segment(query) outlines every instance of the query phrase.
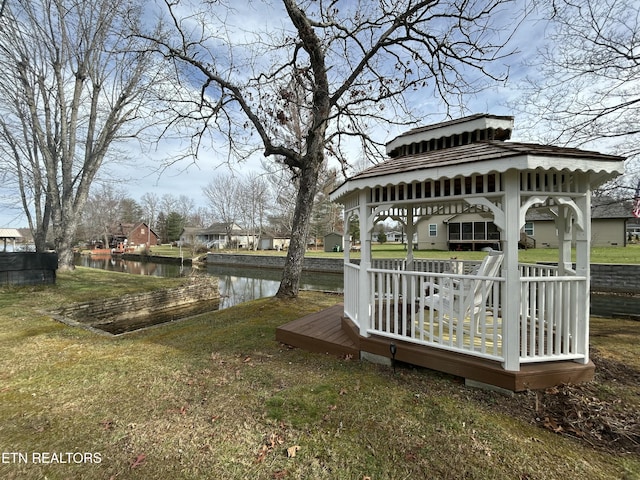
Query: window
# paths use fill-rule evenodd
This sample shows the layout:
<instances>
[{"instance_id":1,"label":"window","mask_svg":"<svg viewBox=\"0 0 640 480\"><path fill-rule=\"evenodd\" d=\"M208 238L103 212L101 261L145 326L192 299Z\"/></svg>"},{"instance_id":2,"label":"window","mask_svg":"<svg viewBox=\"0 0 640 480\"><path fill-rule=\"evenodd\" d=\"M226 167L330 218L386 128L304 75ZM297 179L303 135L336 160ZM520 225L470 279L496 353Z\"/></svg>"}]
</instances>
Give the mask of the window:
<instances>
[{"instance_id":1,"label":"window","mask_svg":"<svg viewBox=\"0 0 640 480\"><path fill-rule=\"evenodd\" d=\"M473 240L473 223L471 222L463 222L462 225L462 240Z\"/></svg>"},{"instance_id":2,"label":"window","mask_svg":"<svg viewBox=\"0 0 640 480\"><path fill-rule=\"evenodd\" d=\"M429 237L433 237L437 236L437 224L429 224Z\"/></svg>"},{"instance_id":3,"label":"window","mask_svg":"<svg viewBox=\"0 0 640 480\"><path fill-rule=\"evenodd\" d=\"M448 225L449 231L449 240L460 240L461 238L460 223L451 223Z\"/></svg>"},{"instance_id":4,"label":"window","mask_svg":"<svg viewBox=\"0 0 640 480\"><path fill-rule=\"evenodd\" d=\"M448 239L451 241L467 240L468 241L479 241L500 240L500 231L493 222L478 221L480 222L454 222L448 224ZM430 236L435 236L436 233L435 229L436 225L429 224L429 232ZM431 234L433 225L434 229L434 235Z\"/></svg>"},{"instance_id":5,"label":"window","mask_svg":"<svg viewBox=\"0 0 640 480\"><path fill-rule=\"evenodd\" d=\"M485 240L486 238L486 223L484 222L474 222L474 240Z\"/></svg>"},{"instance_id":6,"label":"window","mask_svg":"<svg viewBox=\"0 0 640 480\"><path fill-rule=\"evenodd\" d=\"M529 236L533 236L534 234L534 226L533 222L526 222L524 226L524 233Z\"/></svg>"}]
</instances>

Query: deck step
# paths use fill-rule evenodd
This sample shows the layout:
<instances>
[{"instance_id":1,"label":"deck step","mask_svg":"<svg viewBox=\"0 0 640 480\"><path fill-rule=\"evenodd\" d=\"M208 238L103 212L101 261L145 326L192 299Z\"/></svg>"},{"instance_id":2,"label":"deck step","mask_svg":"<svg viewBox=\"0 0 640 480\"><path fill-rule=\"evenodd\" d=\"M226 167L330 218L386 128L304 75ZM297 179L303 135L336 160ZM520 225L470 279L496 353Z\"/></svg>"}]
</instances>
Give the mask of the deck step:
<instances>
[{"instance_id":1,"label":"deck step","mask_svg":"<svg viewBox=\"0 0 640 480\"><path fill-rule=\"evenodd\" d=\"M321 353L328 353L334 355L359 357L359 349L342 327L342 320L344 307L341 303L327 309L303 317L281 326L276 329L276 340L286 344L312 352Z\"/></svg>"}]
</instances>

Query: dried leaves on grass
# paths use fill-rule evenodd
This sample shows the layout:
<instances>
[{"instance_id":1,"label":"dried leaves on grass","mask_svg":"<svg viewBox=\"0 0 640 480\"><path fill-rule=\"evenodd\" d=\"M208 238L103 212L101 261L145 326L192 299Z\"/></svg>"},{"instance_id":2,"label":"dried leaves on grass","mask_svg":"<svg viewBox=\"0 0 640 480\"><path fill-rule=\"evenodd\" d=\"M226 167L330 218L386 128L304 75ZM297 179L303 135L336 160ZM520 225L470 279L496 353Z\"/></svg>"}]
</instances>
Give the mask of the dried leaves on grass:
<instances>
[{"instance_id":1,"label":"dried leaves on grass","mask_svg":"<svg viewBox=\"0 0 640 480\"><path fill-rule=\"evenodd\" d=\"M556 433L573 437L594 447L603 450L621 454L632 453L640 454L640 411L637 404L629 404L614 394L616 393L606 387L609 382L626 388L637 388L640 384L640 372L614 360L607 359L600 355L597 350L593 350L591 356L596 366L596 377L594 381L580 385L565 385L536 392L534 406L528 409L528 415L532 415L540 426Z\"/></svg>"}]
</instances>

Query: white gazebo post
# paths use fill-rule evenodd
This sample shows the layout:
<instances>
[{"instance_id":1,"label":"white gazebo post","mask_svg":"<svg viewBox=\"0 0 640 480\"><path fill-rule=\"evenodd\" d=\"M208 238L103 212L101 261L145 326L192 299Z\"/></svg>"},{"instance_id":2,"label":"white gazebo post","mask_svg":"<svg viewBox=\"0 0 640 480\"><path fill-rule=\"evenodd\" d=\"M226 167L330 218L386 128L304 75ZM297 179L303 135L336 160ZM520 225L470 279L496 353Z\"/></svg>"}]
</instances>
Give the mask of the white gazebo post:
<instances>
[{"instance_id":1,"label":"white gazebo post","mask_svg":"<svg viewBox=\"0 0 640 480\"><path fill-rule=\"evenodd\" d=\"M555 222L558 235L559 248L558 269L558 274L562 276L566 274L566 272L572 270L571 251L572 227L571 223L572 217L571 212L567 206L559 205L558 207L556 220Z\"/></svg>"},{"instance_id":2,"label":"white gazebo post","mask_svg":"<svg viewBox=\"0 0 640 480\"><path fill-rule=\"evenodd\" d=\"M503 230L504 240L503 244L504 256L502 271L505 278L502 309L503 313L503 347L504 365L505 370L516 371L520 370L519 352L520 338L520 332L519 311L521 294L520 287L520 277L518 263L518 246L520 226L520 195L519 176L517 170L511 169L503 174L504 187L503 208L504 218L502 222L494 217L494 223Z\"/></svg>"},{"instance_id":3,"label":"white gazebo post","mask_svg":"<svg viewBox=\"0 0 640 480\"><path fill-rule=\"evenodd\" d=\"M354 294L358 296L358 317L359 331L360 335L364 337L368 336L367 331L369 327L370 317L369 303L371 295L369 277L368 271L371 267L371 233L373 229L373 221L368 204L368 196L369 188L363 188L359 193L360 242L361 250L359 277L359 290Z\"/></svg>"},{"instance_id":4,"label":"white gazebo post","mask_svg":"<svg viewBox=\"0 0 640 480\"><path fill-rule=\"evenodd\" d=\"M408 205L406 208L406 229L407 246L406 269L411 271L413 268L414 257L413 252L413 238L415 229L413 211L413 205Z\"/></svg>"},{"instance_id":5,"label":"white gazebo post","mask_svg":"<svg viewBox=\"0 0 640 480\"><path fill-rule=\"evenodd\" d=\"M578 324L576 344L577 351L584 351L585 355L581 362L585 364L589 362L589 326L590 304L590 251L591 229L591 191L586 180L584 184L585 195L576 200L577 205L583 215L583 223L582 227L577 229L576 234L576 275L585 277L584 286L578 291L577 306L577 311L578 321L584 319L584 321Z\"/></svg>"}]
</instances>

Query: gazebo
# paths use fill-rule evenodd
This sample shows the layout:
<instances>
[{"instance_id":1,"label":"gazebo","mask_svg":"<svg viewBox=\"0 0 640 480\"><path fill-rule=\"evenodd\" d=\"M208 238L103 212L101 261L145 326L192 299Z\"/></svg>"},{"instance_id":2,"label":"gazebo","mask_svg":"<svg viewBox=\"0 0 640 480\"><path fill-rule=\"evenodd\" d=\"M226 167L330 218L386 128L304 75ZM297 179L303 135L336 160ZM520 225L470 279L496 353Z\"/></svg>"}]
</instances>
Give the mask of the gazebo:
<instances>
[{"instance_id":1,"label":"gazebo","mask_svg":"<svg viewBox=\"0 0 640 480\"><path fill-rule=\"evenodd\" d=\"M517 391L591 379L595 368L589 358L589 291L591 200L592 189L624 172L624 158L579 149L510 142L514 117L482 114L414 129L393 139L387 146L388 160L351 177L332 193L331 199L344 205L345 232L353 218L359 218L361 258L352 260L348 243L344 249L344 303L340 328L351 338L362 357L378 360L391 358L457 375L471 381ZM434 215L476 213L491 217L500 234L482 262L414 259L412 241L408 245L405 259L374 258L371 247L374 226L388 217L402 222L410 239L419 224ZM518 245L526 214L531 208L551 213L555 219L560 245L557 265L518 263ZM572 238L576 244L575 263L572 259Z\"/></svg>"},{"instance_id":2,"label":"gazebo","mask_svg":"<svg viewBox=\"0 0 640 480\"><path fill-rule=\"evenodd\" d=\"M7 240L12 240L12 251L15 251L15 246L16 240L20 239L23 237L17 229L9 228L0 228L0 239L3 243L3 252L7 252Z\"/></svg>"}]
</instances>

